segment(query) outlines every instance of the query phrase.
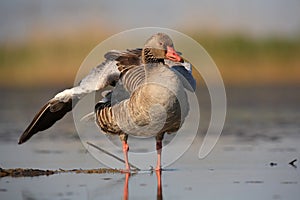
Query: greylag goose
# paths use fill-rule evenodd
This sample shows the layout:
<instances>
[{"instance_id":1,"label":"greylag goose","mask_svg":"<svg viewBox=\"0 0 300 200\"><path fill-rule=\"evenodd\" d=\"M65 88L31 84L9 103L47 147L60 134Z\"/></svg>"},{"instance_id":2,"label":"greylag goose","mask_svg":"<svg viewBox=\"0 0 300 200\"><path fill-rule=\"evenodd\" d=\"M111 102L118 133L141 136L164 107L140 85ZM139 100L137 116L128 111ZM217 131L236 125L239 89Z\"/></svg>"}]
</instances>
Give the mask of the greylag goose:
<instances>
[{"instance_id":1,"label":"greylag goose","mask_svg":"<svg viewBox=\"0 0 300 200\"><path fill-rule=\"evenodd\" d=\"M110 98L104 98L107 100L99 103L95 106L96 122L104 132L119 135L122 141L126 164L126 169L130 170L128 162L128 149L127 140L128 134L140 136L155 136L157 140L157 144L158 160L156 169L160 169L160 160L162 141L164 133L176 132L180 127L188 111L187 99L183 87L189 90L194 91L196 83L191 73L191 67L190 63L184 61L174 49L172 41L166 34L159 33L152 36L146 43L143 49L135 49L123 51L110 51L104 56L106 60L91 71L89 75L82 80L78 86L63 91L47 102L37 114L21 136L19 140L19 145L30 139L35 134L49 128L57 121L61 119L67 112L71 111L73 107L81 98L87 94L104 88L110 85L115 86L118 81L122 82L123 87L129 94L129 98L124 100L117 104L112 103ZM168 82L161 82L168 79ZM110 92L108 96L113 94ZM181 98L179 101L177 97Z\"/></svg>"}]
</instances>

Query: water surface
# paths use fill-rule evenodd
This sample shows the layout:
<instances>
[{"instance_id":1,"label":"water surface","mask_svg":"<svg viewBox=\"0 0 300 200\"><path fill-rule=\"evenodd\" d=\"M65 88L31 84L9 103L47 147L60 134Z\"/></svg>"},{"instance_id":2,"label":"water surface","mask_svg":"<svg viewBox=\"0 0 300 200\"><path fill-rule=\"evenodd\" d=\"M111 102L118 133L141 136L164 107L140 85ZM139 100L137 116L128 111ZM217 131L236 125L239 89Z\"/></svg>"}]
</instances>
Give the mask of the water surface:
<instances>
[{"instance_id":1,"label":"water surface","mask_svg":"<svg viewBox=\"0 0 300 200\"><path fill-rule=\"evenodd\" d=\"M127 186L126 174L60 174L28 178L16 178L6 177L0 179L0 199L126 199L127 194L129 199L271 199L298 199L300 195L299 187L300 177L299 171L300 115L300 98L299 87L265 87L263 88L227 88L228 102L228 111L224 130L219 141L211 153L204 159L200 160L197 155L209 120L209 99L205 90L200 89L199 97L201 110L201 121L198 135L193 144L185 154L173 164L164 168L161 175L161 196L158 187L157 174L145 171L130 176ZM1 89L0 116L0 168L10 168L67 169L80 168L87 169L105 167L91 156L83 146L76 133L71 115L67 116L52 128L34 137L27 143L21 146L17 145L18 137L26 127L40 106L59 90L36 90L30 91ZM296 159L295 167L288 163Z\"/></svg>"}]
</instances>

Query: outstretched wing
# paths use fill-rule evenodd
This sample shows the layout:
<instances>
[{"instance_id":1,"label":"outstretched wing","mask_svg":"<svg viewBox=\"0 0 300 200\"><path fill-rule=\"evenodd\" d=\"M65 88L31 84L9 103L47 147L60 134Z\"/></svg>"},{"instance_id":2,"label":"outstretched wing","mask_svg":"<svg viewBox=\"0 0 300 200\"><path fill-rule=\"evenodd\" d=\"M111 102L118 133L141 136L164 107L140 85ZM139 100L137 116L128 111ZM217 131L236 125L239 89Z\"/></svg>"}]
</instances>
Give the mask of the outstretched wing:
<instances>
[{"instance_id":1,"label":"outstretched wing","mask_svg":"<svg viewBox=\"0 0 300 200\"><path fill-rule=\"evenodd\" d=\"M47 129L52 126L55 122L59 120L68 112L72 110L72 99L71 97L68 101L64 102L54 99L52 99L45 104L42 108L36 115L30 124L24 132L19 139L18 145L19 144L21 144L25 142L30 139L33 135L40 131L46 130Z\"/></svg>"},{"instance_id":2,"label":"outstretched wing","mask_svg":"<svg viewBox=\"0 0 300 200\"><path fill-rule=\"evenodd\" d=\"M45 130L49 128L57 121L64 117L76 104L81 98L87 94L95 91L100 90L110 85L115 85L119 79L121 74L117 66L124 65L137 65L140 61L141 53L142 49L137 48L124 51L120 51L114 50L107 52L104 56L106 60L96 67L92 69L90 73L83 79L81 81L78 86L65 90L59 93L53 98L47 102L35 116L32 121L21 136L20 135L19 144L23 143L30 139L33 135L41 131Z\"/></svg>"},{"instance_id":3,"label":"outstretched wing","mask_svg":"<svg viewBox=\"0 0 300 200\"><path fill-rule=\"evenodd\" d=\"M19 144L23 143L30 139L32 136L41 131L45 130L49 128L57 121L64 117L66 113L72 110L72 109L81 98L87 94L104 88L109 85L114 85L118 81L120 76L120 72L117 65L120 61L115 60L122 55L123 61L125 53L120 51L111 51L104 55L106 59L103 63L92 69L90 73L83 79L81 81L78 86L65 90L59 93L53 98L47 102L35 116L32 121L26 129L19 139Z\"/></svg>"}]
</instances>

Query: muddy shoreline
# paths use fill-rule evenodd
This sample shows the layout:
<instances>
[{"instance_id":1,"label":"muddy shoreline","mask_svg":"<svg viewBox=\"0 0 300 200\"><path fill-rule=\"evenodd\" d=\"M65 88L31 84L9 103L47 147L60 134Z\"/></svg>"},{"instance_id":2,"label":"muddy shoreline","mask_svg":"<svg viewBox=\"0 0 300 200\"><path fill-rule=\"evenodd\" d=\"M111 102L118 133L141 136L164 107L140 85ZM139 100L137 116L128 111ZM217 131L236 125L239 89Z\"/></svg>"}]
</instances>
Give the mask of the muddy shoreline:
<instances>
[{"instance_id":1,"label":"muddy shoreline","mask_svg":"<svg viewBox=\"0 0 300 200\"><path fill-rule=\"evenodd\" d=\"M22 168L18 168L6 169L0 168L0 178L5 177L27 177L44 176L48 176L56 174L67 173L75 173L80 174L78 173L89 174L97 174L116 173L121 173L121 170L117 169L104 168L94 169L76 169L66 170L62 169L56 170L48 170L34 169L30 168L28 169Z\"/></svg>"}]
</instances>

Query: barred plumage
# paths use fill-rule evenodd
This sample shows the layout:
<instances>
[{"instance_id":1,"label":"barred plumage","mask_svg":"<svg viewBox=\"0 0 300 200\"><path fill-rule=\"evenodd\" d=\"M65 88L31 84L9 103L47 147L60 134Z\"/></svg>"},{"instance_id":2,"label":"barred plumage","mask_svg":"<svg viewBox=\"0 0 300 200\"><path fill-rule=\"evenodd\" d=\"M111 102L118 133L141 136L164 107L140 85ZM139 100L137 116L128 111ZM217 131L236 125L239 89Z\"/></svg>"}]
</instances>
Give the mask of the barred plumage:
<instances>
[{"instance_id":1,"label":"barred plumage","mask_svg":"<svg viewBox=\"0 0 300 200\"><path fill-rule=\"evenodd\" d=\"M143 84L145 80L145 71L143 66L135 66L127 71L121 78L121 80L123 84L125 89L130 93L131 93L136 90L139 86Z\"/></svg>"},{"instance_id":2,"label":"barred plumage","mask_svg":"<svg viewBox=\"0 0 300 200\"><path fill-rule=\"evenodd\" d=\"M137 136L154 136L167 132L169 133L177 131L180 127L188 111L187 101L183 86L178 76L168 67L164 65L164 56L167 52L163 49L147 47L143 49L142 57L145 64L135 65L131 63L128 65L128 60L139 56L139 54L132 54L132 52L128 52L125 54L121 54L116 60L121 61L117 64L121 74L120 79L122 87L128 92L130 96L124 100L114 105L111 105L111 110L104 108L97 112L97 118L99 126L104 132L111 133L111 130L115 130L115 134L129 134ZM177 96L181 98L181 102L177 100ZM113 113L104 113L109 111Z\"/></svg>"},{"instance_id":3,"label":"barred plumage","mask_svg":"<svg viewBox=\"0 0 300 200\"><path fill-rule=\"evenodd\" d=\"M118 126L115 122L113 118L113 115L111 107L104 107L102 108L97 110L96 112L96 116L97 120L96 121L98 125L104 132L112 134L117 134L118 136L121 132L120 128Z\"/></svg>"},{"instance_id":4,"label":"barred plumage","mask_svg":"<svg viewBox=\"0 0 300 200\"><path fill-rule=\"evenodd\" d=\"M21 136L19 140L19 144L25 142L35 134L51 127L54 123L62 118L67 112L71 111L78 101L87 94L103 89L110 85L114 87L113 92L106 93L104 100L95 106L96 120L100 128L107 133L120 135L120 138L123 143L123 149L125 158L126 168L129 171L128 156L128 147L127 142L128 134L144 136L155 136L158 156L158 160L156 169L160 170L161 149L163 136L166 131L168 133L177 131L183 122L188 110L188 104L183 84L191 91L195 91L195 80L192 75L191 70L191 65L188 63L181 63L183 60L174 49L172 41L166 34L158 33L148 39L143 49L134 49L123 51L112 50L104 55L106 60L96 67L76 86L58 93L55 97L48 101L36 115L30 124Z\"/></svg>"}]
</instances>

